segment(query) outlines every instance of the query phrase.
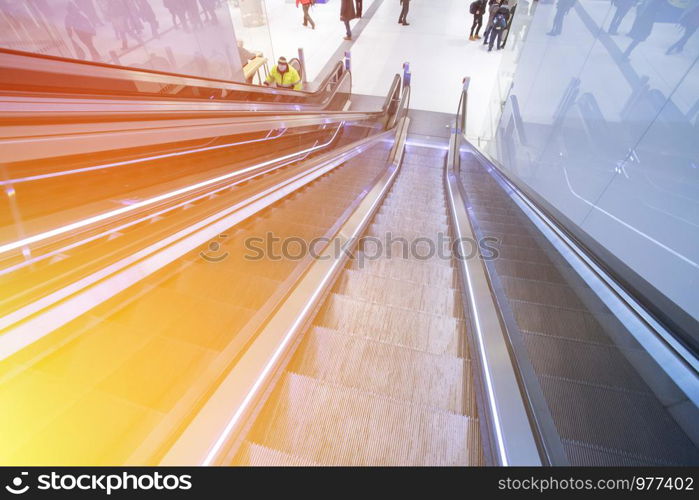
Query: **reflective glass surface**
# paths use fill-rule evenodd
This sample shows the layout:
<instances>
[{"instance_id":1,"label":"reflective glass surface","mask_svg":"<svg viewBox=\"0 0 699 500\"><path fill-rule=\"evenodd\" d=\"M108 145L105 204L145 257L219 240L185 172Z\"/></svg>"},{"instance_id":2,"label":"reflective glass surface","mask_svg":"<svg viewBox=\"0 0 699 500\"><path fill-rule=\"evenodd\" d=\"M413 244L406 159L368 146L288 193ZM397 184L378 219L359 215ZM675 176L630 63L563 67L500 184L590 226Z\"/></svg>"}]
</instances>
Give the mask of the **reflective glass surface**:
<instances>
[{"instance_id":1,"label":"reflective glass surface","mask_svg":"<svg viewBox=\"0 0 699 500\"><path fill-rule=\"evenodd\" d=\"M488 145L487 152L513 178L564 219L579 237L600 253L608 265L659 310L684 328L686 343L697 345L696 320L699 314L696 291L699 280L699 102L699 37L695 33L699 24L699 3L695 0L616 0L612 2L584 0L559 0L555 3L540 1L521 52L511 91L507 97L494 140Z\"/></svg>"}]
</instances>

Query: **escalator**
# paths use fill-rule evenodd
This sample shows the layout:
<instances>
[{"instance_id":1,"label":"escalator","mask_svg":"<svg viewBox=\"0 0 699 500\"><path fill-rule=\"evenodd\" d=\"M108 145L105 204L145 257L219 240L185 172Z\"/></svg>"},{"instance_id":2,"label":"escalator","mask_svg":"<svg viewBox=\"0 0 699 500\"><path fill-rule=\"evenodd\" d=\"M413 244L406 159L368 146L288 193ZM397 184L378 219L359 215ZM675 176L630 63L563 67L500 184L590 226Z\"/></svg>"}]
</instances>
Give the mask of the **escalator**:
<instances>
[{"instance_id":1,"label":"escalator","mask_svg":"<svg viewBox=\"0 0 699 500\"><path fill-rule=\"evenodd\" d=\"M163 444L163 438L171 436L197 405L198 401L253 336L254 330L286 288L297 279L302 263L287 261L248 261L244 242L256 238L264 239L271 230L278 238L291 237L311 239L327 235L344 209L356 198L382 165L359 165L355 163L341 167L312 183L289 199L222 234L216 241L221 245L219 251L211 254L211 260L226 255L221 262L206 260L207 245L186 254L150 277L108 300L52 334L46 341L60 347L26 369L5 386L4 401L17 400L13 418L22 418L13 426L19 430L5 441L7 451L14 448L13 444L23 442L3 463L149 463ZM51 411L26 416L21 410L23 394L16 392L30 383L34 397L42 397L51 403ZM51 398L49 382L59 380L71 390L54 394L60 401ZM337 210L321 212L326 197L337 199ZM22 360L32 351L44 351L46 346L36 345L14 357ZM69 430L81 433L79 441ZM289 213L299 222L289 223Z\"/></svg>"},{"instance_id":2,"label":"escalator","mask_svg":"<svg viewBox=\"0 0 699 500\"><path fill-rule=\"evenodd\" d=\"M511 178L459 134L459 123L464 130L466 94L464 90L456 119L457 129L452 136L446 180L454 196L464 206L460 219L455 211L454 223L468 228L479 241L497 242L497 255L484 258L482 266L493 303L497 308L501 333L510 356L543 462L555 465L594 466L673 466L699 464L699 446L697 392L699 385L696 354L682 345L684 332L656 318L642 296L597 255L538 198Z\"/></svg>"},{"instance_id":3,"label":"escalator","mask_svg":"<svg viewBox=\"0 0 699 500\"><path fill-rule=\"evenodd\" d=\"M366 233L365 245L391 238L396 241L423 242L408 251L395 244L393 258L385 251L376 256L376 248L364 248L343 270L302 340L232 463L238 465L484 465L471 364L458 285L451 261L441 259L428 244L448 232L447 212L442 183L442 172L446 151L409 147L403 158L401 170Z\"/></svg>"},{"instance_id":4,"label":"escalator","mask_svg":"<svg viewBox=\"0 0 699 500\"><path fill-rule=\"evenodd\" d=\"M14 190L6 214L21 208L22 195L34 200L23 241L0 254L0 287L13 291L0 301L0 402L15 409L2 415L3 441L0 463L47 465L155 464L186 465L670 465L699 463L694 404L686 384L695 384L690 367L679 377L648 348L635 318L605 301L549 234L513 183L455 131L448 137L410 134L410 88L395 77L381 111L278 111L252 119L246 111L223 118L226 132L184 142L193 153L181 160L153 155L174 153L174 136L155 143L58 158L88 180L94 192L75 218L66 202L72 182L56 181L56 163L11 162L15 174L28 168L40 169L25 177L49 174L51 189ZM65 217L76 231L55 232L50 215ZM480 242L496 241L497 259L486 256ZM103 202L127 201L114 217ZM467 242L475 243L476 254L463 253ZM131 170L101 168L118 162ZM100 168L87 170L97 157Z\"/></svg>"},{"instance_id":5,"label":"escalator","mask_svg":"<svg viewBox=\"0 0 699 500\"><path fill-rule=\"evenodd\" d=\"M466 150L461 153L461 177L471 209L469 213L479 238L495 238L500 242L498 258L488 262L490 280L500 300L500 310L512 336L524 346L521 353L531 364L535 376L529 383L539 385L547 409L560 440L559 459L578 466L603 465L629 466L650 465L663 466L699 463L699 450L673 417L674 410L690 402L672 382L652 369L653 361L608 308L598 300L584 283L556 253L555 248L542 235L497 182L473 151ZM655 394L648 383L656 385Z\"/></svg>"},{"instance_id":6,"label":"escalator","mask_svg":"<svg viewBox=\"0 0 699 500\"><path fill-rule=\"evenodd\" d=\"M395 139L397 118L404 112L400 78L395 77L383 108L374 112L297 113L287 118L288 127L280 127L275 115L247 120L260 130L213 137L205 144L174 143L188 155L168 158L169 150L113 149L74 158L57 157L42 162L11 162L4 171L9 219L4 221L0 283L3 288L0 345L2 355L0 399L15 410L2 416L3 440L2 463L45 464L74 464L157 463L220 380L255 337L257 331L311 262L309 255L296 259L250 259L249 243L270 235L306 241L331 236L385 169ZM17 241L11 230L19 220L27 232ZM359 160L359 154L374 154L374 161ZM81 204L79 196L74 191L88 189Z\"/></svg>"}]
</instances>

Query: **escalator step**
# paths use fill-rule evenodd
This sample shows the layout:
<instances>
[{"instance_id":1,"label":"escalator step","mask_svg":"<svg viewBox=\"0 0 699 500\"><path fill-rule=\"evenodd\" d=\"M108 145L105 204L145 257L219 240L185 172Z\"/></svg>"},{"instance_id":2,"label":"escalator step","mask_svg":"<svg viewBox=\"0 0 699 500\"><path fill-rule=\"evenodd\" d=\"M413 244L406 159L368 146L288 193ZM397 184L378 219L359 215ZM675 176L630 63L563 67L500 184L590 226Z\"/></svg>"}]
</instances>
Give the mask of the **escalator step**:
<instances>
[{"instance_id":1,"label":"escalator step","mask_svg":"<svg viewBox=\"0 0 699 500\"><path fill-rule=\"evenodd\" d=\"M396 255L389 258L383 255L373 259L374 254L360 251L348 264L348 268L358 270L365 270L369 273L379 276L431 286L442 286L446 285L456 288L458 280L453 268L428 261L419 261L404 259Z\"/></svg>"},{"instance_id":2,"label":"escalator step","mask_svg":"<svg viewBox=\"0 0 699 500\"><path fill-rule=\"evenodd\" d=\"M345 334L338 331L315 326L307 335L288 368L289 371L327 381L331 383L363 390L412 403L455 413L476 417L475 399L468 360L447 356L440 356L416 350Z\"/></svg>"},{"instance_id":3,"label":"escalator step","mask_svg":"<svg viewBox=\"0 0 699 500\"><path fill-rule=\"evenodd\" d=\"M374 340L386 342L435 354L458 356L460 352L460 340L464 327L464 321L453 317L434 315L403 308L382 305L334 293L328 297L315 320L316 325L323 326Z\"/></svg>"},{"instance_id":4,"label":"escalator step","mask_svg":"<svg viewBox=\"0 0 699 500\"><path fill-rule=\"evenodd\" d=\"M381 277L347 269L337 281L333 291L337 293L358 298L372 302L406 308L429 313L456 317L461 308L456 305L460 297L456 295L455 290L451 288L420 286L405 281Z\"/></svg>"},{"instance_id":5,"label":"escalator step","mask_svg":"<svg viewBox=\"0 0 699 500\"><path fill-rule=\"evenodd\" d=\"M499 257L506 259L540 263L543 264L550 264L549 258L544 254L538 246L521 246L514 244L510 244L499 237L498 242L494 243L494 245L498 250Z\"/></svg>"},{"instance_id":6,"label":"escalator step","mask_svg":"<svg viewBox=\"0 0 699 500\"><path fill-rule=\"evenodd\" d=\"M666 465L699 464L699 453L676 423L653 395L603 388L593 385L542 375L540 379L542 388L562 440L575 442L610 452L607 456L609 462L598 463L594 465L618 465L613 460L621 455L631 455L639 458L647 465Z\"/></svg>"},{"instance_id":7,"label":"escalator step","mask_svg":"<svg viewBox=\"0 0 699 500\"><path fill-rule=\"evenodd\" d=\"M511 299L519 300L538 304L551 305L569 309L586 310L585 306L581 303L576 294L567 285L554 284L541 281L529 280L507 276L501 276L500 279L507 295Z\"/></svg>"},{"instance_id":8,"label":"escalator step","mask_svg":"<svg viewBox=\"0 0 699 500\"><path fill-rule=\"evenodd\" d=\"M255 443L247 441L244 442L233 461L234 465L283 467L316 466L319 465L309 460Z\"/></svg>"},{"instance_id":9,"label":"escalator step","mask_svg":"<svg viewBox=\"0 0 699 500\"><path fill-rule=\"evenodd\" d=\"M275 449L294 454L323 465L482 465L480 453L480 431L477 420L449 412L433 410L355 389L335 385L297 374L286 373L262 411L270 418L256 422L249 439Z\"/></svg>"},{"instance_id":10,"label":"escalator step","mask_svg":"<svg viewBox=\"0 0 699 500\"><path fill-rule=\"evenodd\" d=\"M650 394L649 389L616 347L607 345L594 344L547 336L523 333L523 340L536 372L545 376L551 376L607 387Z\"/></svg>"},{"instance_id":11,"label":"escalator step","mask_svg":"<svg viewBox=\"0 0 699 500\"><path fill-rule=\"evenodd\" d=\"M587 342L591 342L608 345L613 344L591 313L579 310L564 309L549 305L524 302L516 300L510 300L510 306L519 327L522 331Z\"/></svg>"},{"instance_id":12,"label":"escalator step","mask_svg":"<svg viewBox=\"0 0 699 500\"><path fill-rule=\"evenodd\" d=\"M549 265L518 261L509 260L504 258L493 259L495 267L499 275L511 276L516 278L531 279L553 283L566 284L564 278L554 266Z\"/></svg>"}]
</instances>

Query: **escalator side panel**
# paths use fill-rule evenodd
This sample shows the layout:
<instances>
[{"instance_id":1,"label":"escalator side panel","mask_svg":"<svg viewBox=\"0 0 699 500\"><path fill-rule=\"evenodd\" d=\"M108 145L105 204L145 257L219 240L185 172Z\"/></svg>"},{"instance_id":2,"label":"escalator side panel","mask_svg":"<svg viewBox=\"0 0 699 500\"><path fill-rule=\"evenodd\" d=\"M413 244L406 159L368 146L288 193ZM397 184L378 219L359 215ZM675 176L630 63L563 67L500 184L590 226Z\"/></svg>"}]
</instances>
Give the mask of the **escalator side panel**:
<instances>
[{"instance_id":1,"label":"escalator side panel","mask_svg":"<svg viewBox=\"0 0 699 500\"><path fill-rule=\"evenodd\" d=\"M521 343L536 375L536 381L527 382L538 384L571 465L671 465L699 463L699 451L629 360L640 359L645 354L637 343L618 334L620 326L605 307L592 303L592 293L557 256L555 251L486 170L473 153L466 151L461 155L461 173L463 185L473 208L470 215L479 237L493 237L498 239L499 256L488 264L491 283L503 300L502 313L506 323L516 326L508 333Z\"/></svg>"}]
</instances>

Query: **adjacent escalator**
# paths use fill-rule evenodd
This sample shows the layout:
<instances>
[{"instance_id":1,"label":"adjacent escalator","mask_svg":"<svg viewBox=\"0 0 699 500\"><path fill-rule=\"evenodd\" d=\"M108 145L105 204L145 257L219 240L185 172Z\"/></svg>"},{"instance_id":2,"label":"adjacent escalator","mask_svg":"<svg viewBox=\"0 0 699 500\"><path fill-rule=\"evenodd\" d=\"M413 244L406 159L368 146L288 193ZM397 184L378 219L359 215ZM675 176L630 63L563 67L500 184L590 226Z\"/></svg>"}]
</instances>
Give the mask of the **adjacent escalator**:
<instances>
[{"instance_id":1,"label":"adjacent escalator","mask_svg":"<svg viewBox=\"0 0 699 500\"><path fill-rule=\"evenodd\" d=\"M486 261L491 286L515 351L521 346L518 357L530 394L542 397L539 415L540 422L552 422L548 443L562 451L556 461L573 465L682 465L699 463L699 450L679 423L696 430L696 423L686 419L692 403L662 371L654 368L655 362L626 329L623 323L596 296L517 205L508 191L497 180L497 169L465 144L460 151L460 175L469 206L470 220L478 239L490 238L497 242L497 258ZM535 376L527 379L527 366Z\"/></svg>"},{"instance_id":2,"label":"adjacent escalator","mask_svg":"<svg viewBox=\"0 0 699 500\"><path fill-rule=\"evenodd\" d=\"M374 161L350 161L249 220L224 232L213 242L203 245L6 360L0 399L14 411L5 415L3 427L13 431L5 436L0 463L45 464L85 464L152 463L192 415L219 378L254 335L258 327L302 271L309 258L281 258L284 252L298 251L287 242L309 241L330 235L384 167L390 143L378 143Z\"/></svg>"}]
</instances>

